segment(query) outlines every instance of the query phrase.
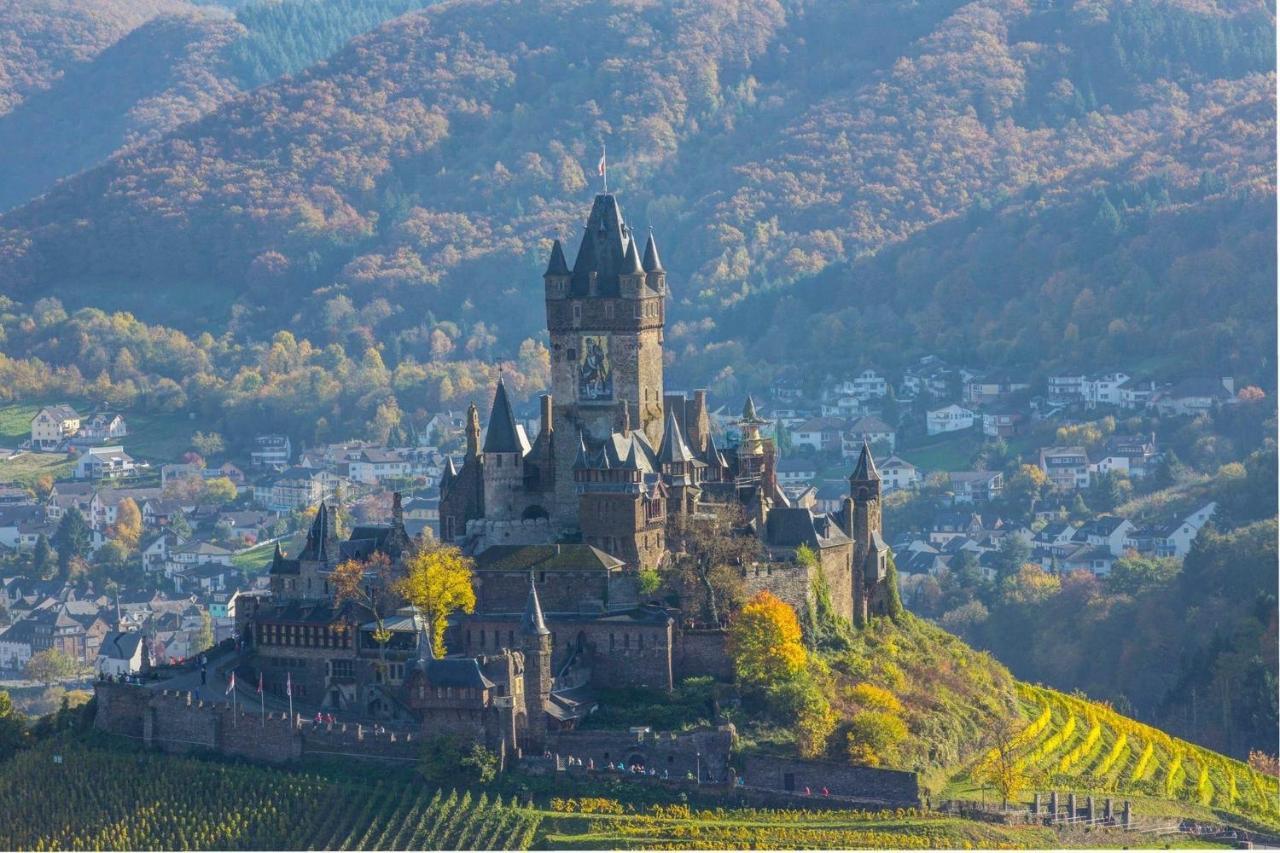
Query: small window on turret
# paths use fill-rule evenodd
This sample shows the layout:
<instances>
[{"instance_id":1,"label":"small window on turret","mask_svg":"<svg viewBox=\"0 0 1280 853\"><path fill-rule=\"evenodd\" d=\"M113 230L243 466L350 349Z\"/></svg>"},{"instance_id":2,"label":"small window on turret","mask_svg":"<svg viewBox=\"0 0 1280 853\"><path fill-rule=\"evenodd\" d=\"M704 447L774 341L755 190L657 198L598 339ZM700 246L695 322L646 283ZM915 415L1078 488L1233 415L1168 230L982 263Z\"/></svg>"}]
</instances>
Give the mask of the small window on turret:
<instances>
[{"instance_id":1,"label":"small window on turret","mask_svg":"<svg viewBox=\"0 0 1280 853\"><path fill-rule=\"evenodd\" d=\"M576 323L581 322L582 316L582 307L580 303L573 303L572 310L573 321Z\"/></svg>"},{"instance_id":2,"label":"small window on turret","mask_svg":"<svg viewBox=\"0 0 1280 853\"><path fill-rule=\"evenodd\" d=\"M614 303L610 301L605 303L604 311L605 315L605 318L610 320L614 319Z\"/></svg>"},{"instance_id":3,"label":"small window on turret","mask_svg":"<svg viewBox=\"0 0 1280 853\"><path fill-rule=\"evenodd\" d=\"M567 351L567 357L568 361L573 362L577 362L577 355L576 348L570 347Z\"/></svg>"}]
</instances>

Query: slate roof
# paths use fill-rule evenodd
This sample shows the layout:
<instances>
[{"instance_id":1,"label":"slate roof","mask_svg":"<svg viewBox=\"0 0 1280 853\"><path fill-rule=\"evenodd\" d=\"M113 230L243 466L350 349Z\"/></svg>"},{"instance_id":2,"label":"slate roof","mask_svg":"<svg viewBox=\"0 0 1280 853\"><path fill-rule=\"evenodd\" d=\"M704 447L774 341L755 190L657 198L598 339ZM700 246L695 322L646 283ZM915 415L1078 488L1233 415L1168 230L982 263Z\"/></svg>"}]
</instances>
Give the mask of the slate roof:
<instances>
[{"instance_id":1,"label":"slate roof","mask_svg":"<svg viewBox=\"0 0 1280 853\"><path fill-rule=\"evenodd\" d=\"M554 239L548 265L546 270L543 276L569 276L571 272L568 267L561 243L559 239Z\"/></svg>"},{"instance_id":2,"label":"slate roof","mask_svg":"<svg viewBox=\"0 0 1280 853\"><path fill-rule=\"evenodd\" d=\"M664 271L659 256L652 230L650 230L646 243L642 265L645 272L657 272Z\"/></svg>"},{"instance_id":3,"label":"slate roof","mask_svg":"<svg viewBox=\"0 0 1280 853\"><path fill-rule=\"evenodd\" d=\"M766 543L774 547L798 547L802 545L817 548L846 543L851 540L827 515L815 515L806 507L774 507L769 513L766 520Z\"/></svg>"},{"instance_id":4,"label":"slate roof","mask_svg":"<svg viewBox=\"0 0 1280 853\"><path fill-rule=\"evenodd\" d=\"M596 196L583 233L583 237L573 267L569 294L578 298L589 295L591 276L595 273L597 295L607 297L620 295L619 274L624 271L624 262L635 237L625 222L615 196L606 192Z\"/></svg>"},{"instance_id":5,"label":"slate roof","mask_svg":"<svg viewBox=\"0 0 1280 853\"><path fill-rule=\"evenodd\" d=\"M496 685L486 677L480 669L478 661L474 658L436 658L426 661L425 673L427 680L432 686L489 689Z\"/></svg>"},{"instance_id":6,"label":"slate roof","mask_svg":"<svg viewBox=\"0 0 1280 853\"><path fill-rule=\"evenodd\" d=\"M132 660L144 638L139 632L123 632L115 631L107 634L104 638L99 649L99 655L107 658L126 661Z\"/></svg>"},{"instance_id":7,"label":"slate roof","mask_svg":"<svg viewBox=\"0 0 1280 853\"><path fill-rule=\"evenodd\" d=\"M854 480L879 480L880 476L876 469L870 448L865 438L863 443L857 463L851 477Z\"/></svg>"},{"instance_id":8,"label":"slate roof","mask_svg":"<svg viewBox=\"0 0 1280 853\"><path fill-rule=\"evenodd\" d=\"M592 546L579 543L522 546L510 545L489 547L475 557L476 571L545 571L568 570L575 571L588 570L611 571L622 567L622 561Z\"/></svg>"},{"instance_id":9,"label":"slate roof","mask_svg":"<svg viewBox=\"0 0 1280 853\"><path fill-rule=\"evenodd\" d=\"M523 455L529 452L529 446L522 430L518 429L511 405L501 376L498 381L493 405L483 447L483 452L517 453Z\"/></svg>"}]
</instances>

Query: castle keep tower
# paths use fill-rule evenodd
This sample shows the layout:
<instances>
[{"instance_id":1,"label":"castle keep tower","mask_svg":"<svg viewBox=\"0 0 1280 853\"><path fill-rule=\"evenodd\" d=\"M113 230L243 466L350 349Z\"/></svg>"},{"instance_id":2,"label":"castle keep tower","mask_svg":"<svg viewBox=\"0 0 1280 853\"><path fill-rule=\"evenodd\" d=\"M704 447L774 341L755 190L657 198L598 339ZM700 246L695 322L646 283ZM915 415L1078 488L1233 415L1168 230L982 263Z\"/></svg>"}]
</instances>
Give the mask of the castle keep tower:
<instances>
[{"instance_id":1,"label":"castle keep tower","mask_svg":"<svg viewBox=\"0 0 1280 853\"><path fill-rule=\"evenodd\" d=\"M577 499L572 471L580 435L593 452L614 432L619 401L627 401L636 409L634 427L644 434L651 447L660 447L663 435L663 373L662 352L666 279L652 234L642 250L638 238L627 225L613 194L596 195L572 270L558 239L553 245L544 279L548 329L550 334L554 416L555 498L554 518L561 526L576 527Z\"/></svg>"},{"instance_id":2,"label":"castle keep tower","mask_svg":"<svg viewBox=\"0 0 1280 853\"><path fill-rule=\"evenodd\" d=\"M884 615L888 613L887 565L889 550L882 537L881 481L865 438L859 458L850 479L850 498L846 506L848 532L853 541L852 574L855 623L862 624L872 615Z\"/></svg>"}]
</instances>

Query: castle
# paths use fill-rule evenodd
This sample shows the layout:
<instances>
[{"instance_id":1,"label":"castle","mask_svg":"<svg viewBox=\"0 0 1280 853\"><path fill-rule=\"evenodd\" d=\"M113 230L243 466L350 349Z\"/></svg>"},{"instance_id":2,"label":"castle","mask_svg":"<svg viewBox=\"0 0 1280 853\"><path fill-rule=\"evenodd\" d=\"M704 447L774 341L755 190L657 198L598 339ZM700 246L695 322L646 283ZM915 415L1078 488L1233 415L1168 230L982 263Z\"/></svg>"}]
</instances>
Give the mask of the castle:
<instances>
[{"instance_id":1,"label":"castle","mask_svg":"<svg viewBox=\"0 0 1280 853\"><path fill-rule=\"evenodd\" d=\"M776 451L749 396L742 409L737 446L718 447L712 433L705 391L673 395L663 387L663 333L668 283L652 232L641 247L612 194L596 195L572 268L559 241L553 244L544 280L553 392L541 398L541 423L532 441L518 422L501 378L483 431L475 404L468 411L465 454L459 466L450 460L441 481L440 534L474 559L476 610L449 625L447 658L432 655L422 619L412 607L375 621L366 607L336 598L330 575L339 562L381 554L397 566L412 545L405 532L397 495L390 524L361 526L339 541L332 509L321 504L302 550L292 559L277 551L270 567L272 596L237 616L248 653L242 665L278 698L288 686L297 702L361 717L419 722L425 732L456 732L505 752L541 748L550 733L571 729L593 709L593 688L640 687L664 691L691 674L727 674L723 626L673 605L680 595L656 601L641 592L643 576L661 573L681 557L668 538L685 521L719 515L734 520L732 535L754 544L756 557L738 566L743 596L766 588L804 613L824 583L838 614L857 623L889 611L889 552L881 536L881 481L868 447L862 447L841 513L827 515L791 503L775 476ZM817 559L796 560L802 545Z\"/></svg>"}]
</instances>

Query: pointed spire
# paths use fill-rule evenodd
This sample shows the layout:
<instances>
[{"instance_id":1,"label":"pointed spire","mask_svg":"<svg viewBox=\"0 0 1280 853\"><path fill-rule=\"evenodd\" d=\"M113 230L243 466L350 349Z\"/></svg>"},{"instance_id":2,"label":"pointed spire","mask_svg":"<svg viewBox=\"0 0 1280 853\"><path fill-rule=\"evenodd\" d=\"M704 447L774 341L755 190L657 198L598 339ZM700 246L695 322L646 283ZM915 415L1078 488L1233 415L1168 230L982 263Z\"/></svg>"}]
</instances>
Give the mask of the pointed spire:
<instances>
[{"instance_id":1,"label":"pointed spire","mask_svg":"<svg viewBox=\"0 0 1280 853\"><path fill-rule=\"evenodd\" d=\"M652 229L650 229L645 247L642 265L645 272L660 272L664 271L661 263Z\"/></svg>"},{"instance_id":2,"label":"pointed spire","mask_svg":"<svg viewBox=\"0 0 1280 853\"><path fill-rule=\"evenodd\" d=\"M644 271L638 254L636 241L633 239L629 239L620 274L627 275L631 275L642 274Z\"/></svg>"},{"instance_id":3,"label":"pointed spire","mask_svg":"<svg viewBox=\"0 0 1280 853\"><path fill-rule=\"evenodd\" d=\"M674 411L669 413L666 427L658 454L658 462L663 463L694 462L694 455L683 438L676 415Z\"/></svg>"},{"instance_id":4,"label":"pointed spire","mask_svg":"<svg viewBox=\"0 0 1280 853\"><path fill-rule=\"evenodd\" d=\"M571 274L559 239L554 239L552 248L548 265L543 277L554 276L567 276Z\"/></svg>"},{"instance_id":5,"label":"pointed spire","mask_svg":"<svg viewBox=\"0 0 1280 853\"><path fill-rule=\"evenodd\" d=\"M752 396L748 393L744 406L742 416L742 421L746 423L765 423L758 416L755 404Z\"/></svg>"},{"instance_id":6,"label":"pointed spire","mask_svg":"<svg viewBox=\"0 0 1280 853\"><path fill-rule=\"evenodd\" d=\"M499 376L493 407L491 412L483 449L487 453L495 452L502 453L522 453L523 449L517 432L515 419L503 380Z\"/></svg>"},{"instance_id":7,"label":"pointed spire","mask_svg":"<svg viewBox=\"0 0 1280 853\"><path fill-rule=\"evenodd\" d=\"M521 624L521 633L526 636L548 636L551 632L547 629L544 619L532 573L530 573L529 581L530 585L529 593Z\"/></svg>"},{"instance_id":8,"label":"pointed spire","mask_svg":"<svg viewBox=\"0 0 1280 853\"><path fill-rule=\"evenodd\" d=\"M454 462L451 456L446 456L445 461L440 479L440 487L443 488L449 484L458 476L458 472Z\"/></svg>"},{"instance_id":9,"label":"pointed spire","mask_svg":"<svg viewBox=\"0 0 1280 853\"><path fill-rule=\"evenodd\" d=\"M855 468L851 476L851 480L866 481L880 480L880 477L876 468L868 442L864 436L863 445Z\"/></svg>"}]
</instances>

